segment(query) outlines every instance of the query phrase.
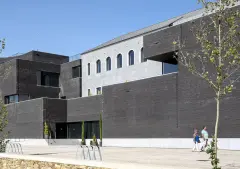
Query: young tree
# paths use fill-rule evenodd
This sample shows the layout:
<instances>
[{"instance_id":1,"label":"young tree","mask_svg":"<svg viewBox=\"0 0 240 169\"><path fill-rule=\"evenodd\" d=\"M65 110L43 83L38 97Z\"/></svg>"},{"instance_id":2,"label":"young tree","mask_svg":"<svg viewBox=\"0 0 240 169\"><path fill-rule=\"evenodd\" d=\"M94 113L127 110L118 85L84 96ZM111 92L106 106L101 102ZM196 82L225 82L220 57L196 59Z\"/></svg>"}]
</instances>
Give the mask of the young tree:
<instances>
[{"instance_id":1,"label":"young tree","mask_svg":"<svg viewBox=\"0 0 240 169\"><path fill-rule=\"evenodd\" d=\"M5 130L6 127L8 123L8 112L6 107L2 99L2 93L0 89L0 152L5 152L6 145L7 143L6 139L8 135L8 131ZM7 68L6 70L5 68L2 64L0 67L0 71L1 69L3 73L0 75L0 80L3 81L5 80L9 73ZM5 47L5 40L3 39L1 40L0 38L0 53L1 55L2 51Z\"/></svg>"},{"instance_id":2,"label":"young tree","mask_svg":"<svg viewBox=\"0 0 240 169\"><path fill-rule=\"evenodd\" d=\"M215 94L216 104L216 115L215 132L211 152L211 156L213 169L219 169L219 161L217 151L217 144L218 132L220 109L220 101L226 94L231 93L234 85L240 77L237 73L240 67L240 42L239 23L240 15L239 10L235 7L239 0L198 0L198 2L202 4L205 9L204 18L198 22L193 24L193 28L191 30L196 38L196 42L199 44L200 50L192 51L186 50L185 40L178 40L173 42L175 49L175 55L179 63L185 67L193 74L205 80L213 90Z\"/></svg>"},{"instance_id":3,"label":"young tree","mask_svg":"<svg viewBox=\"0 0 240 169\"><path fill-rule=\"evenodd\" d=\"M82 123L82 128L81 126L82 130L81 139L82 137L81 145L85 145L86 144L85 139L85 134L84 136L85 132L84 121Z\"/></svg>"},{"instance_id":4,"label":"young tree","mask_svg":"<svg viewBox=\"0 0 240 169\"><path fill-rule=\"evenodd\" d=\"M100 113L99 127L100 137L100 146L102 146L102 138L103 140L102 133L102 113Z\"/></svg>"}]
</instances>

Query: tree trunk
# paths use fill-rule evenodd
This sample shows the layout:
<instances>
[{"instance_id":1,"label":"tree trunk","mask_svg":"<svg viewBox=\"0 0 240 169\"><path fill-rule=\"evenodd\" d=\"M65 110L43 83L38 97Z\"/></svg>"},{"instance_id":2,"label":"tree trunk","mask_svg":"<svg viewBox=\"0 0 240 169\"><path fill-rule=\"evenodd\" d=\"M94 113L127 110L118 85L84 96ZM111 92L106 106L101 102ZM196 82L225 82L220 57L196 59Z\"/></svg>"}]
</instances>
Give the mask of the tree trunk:
<instances>
[{"instance_id":1,"label":"tree trunk","mask_svg":"<svg viewBox=\"0 0 240 169\"><path fill-rule=\"evenodd\" d=\"M217 159L218 156L217 151L218 151L217 149L217 145L218 131L219 120L220 108L220 91L218 91L217 94L216 102L217 104L216 121L215 126L215 136L214 134L215 140L215 144L214 142L215 146L214 148L215 154L215 160L217 161L218 157ZM216 168L218 167L218 163L216 162L214 168L215 166Z\"/></svg>"}]
</instances>

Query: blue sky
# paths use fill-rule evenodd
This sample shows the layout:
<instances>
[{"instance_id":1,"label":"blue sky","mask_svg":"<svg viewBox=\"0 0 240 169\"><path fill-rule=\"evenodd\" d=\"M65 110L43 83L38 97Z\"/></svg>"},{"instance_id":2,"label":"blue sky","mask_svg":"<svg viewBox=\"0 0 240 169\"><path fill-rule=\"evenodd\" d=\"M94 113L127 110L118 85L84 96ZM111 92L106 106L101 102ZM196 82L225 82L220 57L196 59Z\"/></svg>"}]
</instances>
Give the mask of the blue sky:
<instances>
[{"instance_id":1,"label":"blue sky","mask_svg":"<svg viewBox=\"0 0 240 169\"><path fill-rule=\"evenodd\" d=\"M191 11L200 8L201 6L197 4L197 0L1 0L0 5L0 38L6 38L6 48L1 56L9 56L19 52L24 53L31 50L35 50L66 55L71 56L82 52L120 35L146 27L151 25Z\"/></svg>"}]
</instances>

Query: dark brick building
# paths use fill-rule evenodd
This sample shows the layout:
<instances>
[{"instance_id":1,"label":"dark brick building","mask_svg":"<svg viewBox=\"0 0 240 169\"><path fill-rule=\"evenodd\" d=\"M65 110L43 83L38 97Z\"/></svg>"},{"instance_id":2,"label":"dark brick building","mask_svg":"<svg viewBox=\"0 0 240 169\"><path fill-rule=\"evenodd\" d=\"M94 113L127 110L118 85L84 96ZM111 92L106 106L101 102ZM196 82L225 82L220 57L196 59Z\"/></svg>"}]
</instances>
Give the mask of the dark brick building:
<instances>
[{"instance_id":1,"label":"dark brick building","mask_svg":"<svg viewBox=\"0 0 240 169\"><path fill-rule=\"evenodd\" d=\"M173 23L165 25L158 29L149 31L143 35L143 46L145 59L163 62L167 73L164 75L136 81L106 86L103 87L101 95L85 97L82 97L82 85L83 81L88 79L82 79L82 59L69 62L68 57L34 51L14 58L1 59L0 70L1 77L6 77L0 84L2 97L6 104L11 103L7 106L9 113L9 122L8 129L11 131L10 138L22 138L41 139L44 137L43 130L43 125L46 121L49 125L52 139L81 139L82 128L81 127L83 120L85 123L85 138L90 139L94 134L99 138L99 123L100 113L102 113L103 121L103 145L108 146L131 146L175 148L186 148L192 145L192 136L193 128L197 128L201 129L203 125L207 125L210 135L213 134L215 119L216 105L213 92L205 82L189 73L184 67L178 66L176 61L173 58L173 48L172 43L175 39L180 37L188 40L187 45L187 50L194 50L198 47L189 32L189 28L192 20L198 21L201 10L193 12L196 14L190 17L192 13L184 15L189 20L181 20L181 17L176 18ZM219 137L221 138L220 143L220 148L231 149L240 149L238 142L240 139L240 116L239 112L240 94L240 84L236 83L236 88L233 93L228 95L222 100ZM173 64L174 71L170 71Z\"/></svg>"}]
</instances>

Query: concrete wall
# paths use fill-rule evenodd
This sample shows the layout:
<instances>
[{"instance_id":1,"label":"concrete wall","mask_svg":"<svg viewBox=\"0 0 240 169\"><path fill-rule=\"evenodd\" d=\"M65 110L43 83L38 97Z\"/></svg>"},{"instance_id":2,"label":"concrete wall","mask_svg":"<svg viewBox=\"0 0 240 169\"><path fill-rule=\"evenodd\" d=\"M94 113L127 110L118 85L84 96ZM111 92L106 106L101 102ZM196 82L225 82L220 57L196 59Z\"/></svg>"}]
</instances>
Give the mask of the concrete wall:
<instances>
[{"instance_id":1,"label":"concrete wall","mask_svg":"<svg viewBox=\"0 0 240 169\"><path fill-rule=\"evenodd\" d=\"M67 100L67 121L70 122L89 121L95 121L100 119L100 112L102 112L102 96L98 95L99 96L94 96L81 98L71 99Z\"/></svg>"},{"instance_id":2,"label":"concrete wall","mask_svg":"<svg viewBox=\"0 0 240 169\"><path fill-rule=\"evenodd\" d=\"M81 60L74 60L76 61L69 62L61 65L60 81L61 91L61 96L66 96L67 99L72 98L82 97L81 96L82 88L81 86L82 78L80 77L73 78L72 75L72 68L77 66L81 66Z\"/></svg>"},{"instance_id":3,"label":"concrete wall","mask_svg":"<svg viewBox=\"0 0 240 169\"><path fill-rule=\"evenodd\" d=\"M191 131L196 127L201 130L203 125L207 125L210 135L214 135L214 128L216 116L216 106L215 95L213 91L206 82L188 72L185 68L179 66L178 83L178 104L179 124L179 128L185 132L181 132L181 137L189 137L189 133L193 132ZM224 138L240 138L240 116L239 112L240 92L240 83L237 83L233 92L233 93L228 95L222 100L220 110L219 137Z\"/></svg>"},{"instance_id":4,"label":"concrete wall","mask_svg":"<svg viewBox=\"0 0 240 169\"><path fill-rule=\"evenodd\" d=\"M43 62L48 63L57 64L59 65L65 63L69 61L69 57L67 56L66 56L55 54L48 53L44 52L36 51L32 51L33 53L33 61L39 62Z\"/></svg>"},{"instance_id":5,"label":"concrete wall","mask_svg":"<svg viewBox=\"0 0 240 169\"><path fill-rule=\"evenodd\" d=\"M34 100L28 101L24 101L19 103L11 104L7 105L8 115L8 123L7 130L10 131L9 138L36 138L40 139L43 138L43 99L36 99Z\"/></svg>"},{"instance_id":6,"label":"concrete wall","mask_svg":"<svg viewBox=\"0 0 240 169\"><path fill-rule=\"evenodd\" d=\"M51 138L55 138L56 130L56 123L66 123L67 121L67 100L58 99L48 98L43 98L44 105L43 118L45 123L46 121L49 126L49 130L51 134Z\"/></svg>"},{"instance_id":7,"label":"concrete wall","mask_svg":"<svg viewBox=\"0 0 240 169\"><path fill-rule=\"evenodd\" d=\"M143 46L143 37L139 37L132 39L116 44L85 54L81 55L82 61L82 97L88 96L88 89L91 89L91 94L96 95L96 88L100 87L114 84L123 83L127 81L132 81L152 77L157 76L162 74L162 64L158 62L150 61L145 62L141 63L141 49ZM135 56L134 65L130 66L128 64L129 60L128 59L128 54L130 50L134 50ZM111 57L112 68L111 71L106 71L106 57ZM117 55L122 53L122 68L117 68ZM101 61L101 73L96 73L96 62L99 58ZM88 63L90 63L91 70L91 74L88 76Z\"/></svg>"},{"instance_id":8,"label":"concrete wall","mask_svg":"<svg viewBox=\"0 0 240 169\"><path fill-rule=\"evenodd\" d=\"M158 60L159 58L158 56L162 54L168 53L174 51L173 41L177 41L179 37L180 39L181 37L181 30L182 30L180 25L176 25L178 26L169 27L171 28L166 29L150 34L143 37L144 55L146 58L150 58L152 60Z\"/></svg>"},{"instance_id":9,"label":"concrete wall","mask_svg":"<svg viewBox=\"0 0 240 169\"><path fill-rule=\"evenodd\" d=\"M179 148L192 148L192 135L194 127L200 130L205 124L208 128L210 138L213 135L216 115L216 105L213 93L206 83L188 72L183 67L179 67L179 73L171 74L143 80L121 84L103 87L104 104L103 123L103 146L143 147ZM220 109L219 146L222 149L240 150L239 144L237 143L240 139L240 117L239 113L240 89L240 83L236 83L236 88L232 94L228 95L222 100Z\"/></svg>"},{"instance_id":10,"label":"concrete wall","mask_svg":"<svg viewBox=\"0 0 240 169\"><path fill-rule=\"evenodd\" d=\"M0 64L0 80L1 78L0 85L0 96L4 101L4 96L9 95L13 95L17 93L17 62L16 60L12 60L4 63Z\"/></svg>"},{"instance_id":11,"label":"concrete wall","mask_svg":"<svg viewBox=\"0 0 240 169\"><path fill-rule=\"evenodd\" d=\"M22 138L33 139L42 139L43 137L43 122L47 122L49 126L49 131L51 131L51 134L52 138L55 138L55 123L62 122L66 122L67 120L67 102L66 100L56 99L42 98L38 98L40 99L35 99L7 105L8 115L8 121L9 123L7 128L10 132L9 138L19 138L24 139Z\"/></svg>"},{"instance_id":12,"label":"concrete wall","mask_svg":"<svg viewBox=\"0 0 240 169\"><path fill-rule=\"evenodd\" d=\"M69 57L67 56L60 55L37 51L31 51L29 52L24 54L16 57L14 58L19 59L33 61L40 62L56 64L60 65L61 64L65 63L69 61Z\"/></svg>"},{"instance_id":13,"label":"concrete wall","mask_svg":"<svg viewBox=\"0 0 240 169\"><path fill-rule=\"evenodd\" d=\"M177 79L177 75L175 72L174 74L156 77L138 81L104 87L103 89L104 99L103 128L103 138L158 138L174 137L178 136L177 131L177 109L176 105L177 99L176 85Z\"/></svg>"},{"instance_id":14,"label":"concrete wall","mask_svg":"<svg viewBox=\"0 0 240 169\"><path fill-rule=\"evenodd\" d=\"M59 87L41 86L37 85L37 71L44 71L49 72L60 73L60 66L55 64L44 63L18 59L18 83L17 92L20 94L29 94L31 99L43 97L57 98L59 97L60 89Z\"/></svg>"}]
</instances>

